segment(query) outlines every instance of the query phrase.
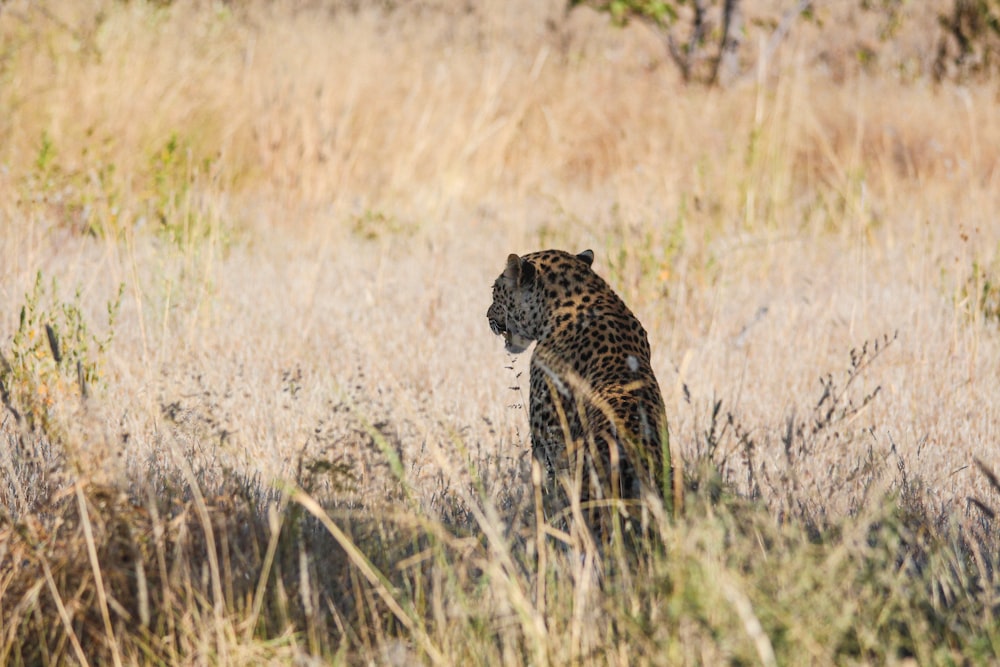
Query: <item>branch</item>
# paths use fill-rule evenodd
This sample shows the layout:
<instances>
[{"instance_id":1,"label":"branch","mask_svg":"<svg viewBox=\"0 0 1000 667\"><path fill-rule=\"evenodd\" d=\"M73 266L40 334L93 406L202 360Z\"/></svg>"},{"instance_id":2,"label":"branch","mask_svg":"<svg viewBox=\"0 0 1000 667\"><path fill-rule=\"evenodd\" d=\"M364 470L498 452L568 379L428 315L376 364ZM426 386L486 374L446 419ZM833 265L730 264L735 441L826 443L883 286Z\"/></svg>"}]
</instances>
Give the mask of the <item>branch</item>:
<instances>
[{"instance_id":1,"label":"branch","mask_svg":"<svg viewBox=\"0 0 1000 667\"><path fill-rule=\"evenodd\" d=\"M739 65L738 54L742 41L743 19L739 0L725 0L723 12L723 31L719 55L712 72L711 81L714 84L720 83L720 72L725 79L721 84L725 85L736 79L739 74Z\"/></svg>"},{"instance_id":2,"label":"branch","mask_svg":"<svg viewBox=\"0 0 1000 667\"><path fill-rule=\"evenodd\" d=\"M797 18L812 7L813 0L799 0L798 4L790 10L786 11L778 25L772 34L762 57L765 66L771 59L779 46L791 28L792 25Z\"/></svg>"}]
</instances>

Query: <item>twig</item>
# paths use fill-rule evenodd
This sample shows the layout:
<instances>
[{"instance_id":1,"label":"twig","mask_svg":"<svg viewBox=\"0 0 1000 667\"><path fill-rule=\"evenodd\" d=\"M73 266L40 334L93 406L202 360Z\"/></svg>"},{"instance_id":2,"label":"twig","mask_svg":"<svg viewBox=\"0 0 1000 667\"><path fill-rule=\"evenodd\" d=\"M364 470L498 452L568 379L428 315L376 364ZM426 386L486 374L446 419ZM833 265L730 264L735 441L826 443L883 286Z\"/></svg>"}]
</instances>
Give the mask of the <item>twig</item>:
<instances>
[{"instance_id":1,"label":"twig","mask_svg":"<svg viewBox=\"0 0 1000 667\"><path fill-rule=\"evenodd\" d=\"M769 62L780 44L790 30L793 23L800 15L810 9L814 0L799 0L797 5L784 13L778 25L772 33L761 59L764 63L764 67Z\"/></svg>"}]
</instances>

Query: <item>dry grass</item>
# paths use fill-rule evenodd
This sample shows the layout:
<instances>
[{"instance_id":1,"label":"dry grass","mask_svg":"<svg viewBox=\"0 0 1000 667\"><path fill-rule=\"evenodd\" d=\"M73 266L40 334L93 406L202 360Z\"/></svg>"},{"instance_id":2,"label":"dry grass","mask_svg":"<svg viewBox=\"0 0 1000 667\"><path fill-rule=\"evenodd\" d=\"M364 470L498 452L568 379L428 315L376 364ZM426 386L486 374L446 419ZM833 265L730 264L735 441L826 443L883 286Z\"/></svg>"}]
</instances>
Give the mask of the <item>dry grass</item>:
<instances>
[{"instance_id":1,"label":"dry grass","mask_svg":"<svg viewBox=\"0 0 1000 667\"><path fill-rule=\"evenodd\" d=\"M0 654L9 664L73 661L188 664L306 661L311 654L342 662L489 664L793 662L991 661L997 655L996 525L985 511L1000 507L996 440L1000 427L1000 130L996 82L932 85L926 76L935 12L915 2L897 40L878 42L878 21L845 2L792 32L773 63L725 91L685 88L646 27L615 30L586 10L565 16L560 2L413 3L390 13L319 3L155 6L96 2L3 3L0 15L0 343L16 398L5 399L0 524ZM549 247L596 250L597 264L646 324L677 447L694 486L686 519L658 521L638 554L573 552L551 540L538 575L522 360L508 360L484 322L490 285L507 254ZM53 361L43 324L58 324L63 347L98 371L84 392L73 365ZM43 278L35 325L20 327L20 313L40 271ZM781 4L748 2L762 26L780 17ZM110 327L105 309L123 285L122 305ZM746 58L758 49L753 27Z\"/></svg>"}]
</instances>

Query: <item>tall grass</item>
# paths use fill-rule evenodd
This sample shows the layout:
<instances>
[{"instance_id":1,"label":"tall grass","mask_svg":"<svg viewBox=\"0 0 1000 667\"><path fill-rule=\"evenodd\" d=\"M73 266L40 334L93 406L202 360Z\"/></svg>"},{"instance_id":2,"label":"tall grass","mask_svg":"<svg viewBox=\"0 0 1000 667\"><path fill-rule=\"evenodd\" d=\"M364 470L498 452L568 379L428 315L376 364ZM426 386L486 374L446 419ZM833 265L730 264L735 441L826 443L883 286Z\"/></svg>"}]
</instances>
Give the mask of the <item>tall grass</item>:
<instances>
[{"instance_id":1,"label":"tall grass","mask_svg":"<svg viewBox=\"0 0 1000 667\"><path fill-rule=\"evenodd\" d=\"M881 43L879 18L848 3L817 9L817 22L798 24L767 65L754 68L758 35L781 13L780 3L748 2L747 76L726 90L683 87L654 35L638 24L619 31L588 10L565 14L561 2L412 3L392 9L346 3L114 3L95 1L0 6L0 494L0 656L5 664L229 664L310 662L401 664L988 663L996 661L1000 400L998 318L1000 133L995 81L932 84L928 51L935 39L934 8L907 5L899 33ZM596 250L596 265L644 322L686 476L687 511L675 521L651 506L652 527L628 549L600 547L541 522L530 470L524 359L505 358L484 321L490 286L507 254L550 247Z\"/></svg>"}]
</instances>

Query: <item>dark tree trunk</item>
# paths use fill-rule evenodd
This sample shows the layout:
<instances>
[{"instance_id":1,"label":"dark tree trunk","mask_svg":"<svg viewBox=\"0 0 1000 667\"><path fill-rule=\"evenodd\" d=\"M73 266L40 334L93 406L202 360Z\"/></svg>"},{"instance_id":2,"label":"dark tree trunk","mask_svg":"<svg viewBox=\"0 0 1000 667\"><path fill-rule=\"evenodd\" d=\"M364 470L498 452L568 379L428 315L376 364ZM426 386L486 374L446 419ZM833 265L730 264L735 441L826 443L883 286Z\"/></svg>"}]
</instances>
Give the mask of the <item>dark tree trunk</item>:
<instances>
[{"instance_id":1,"label":"dark tree trunk","mask_svg":"<svg viewBox=\"0 0 1000 667\"><path fill-rule=\"evenodd\" d=\"M743 15L741 9L741 0L725 0L723 12L723 32L719 55L712 78L712 82L725 87L734 81L740 74L739 52L743 39Z\"/></svg>"}]
</instances>

